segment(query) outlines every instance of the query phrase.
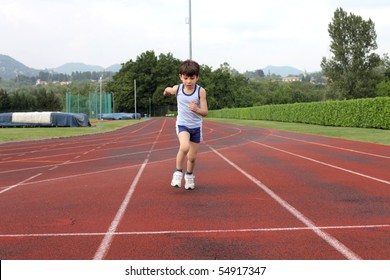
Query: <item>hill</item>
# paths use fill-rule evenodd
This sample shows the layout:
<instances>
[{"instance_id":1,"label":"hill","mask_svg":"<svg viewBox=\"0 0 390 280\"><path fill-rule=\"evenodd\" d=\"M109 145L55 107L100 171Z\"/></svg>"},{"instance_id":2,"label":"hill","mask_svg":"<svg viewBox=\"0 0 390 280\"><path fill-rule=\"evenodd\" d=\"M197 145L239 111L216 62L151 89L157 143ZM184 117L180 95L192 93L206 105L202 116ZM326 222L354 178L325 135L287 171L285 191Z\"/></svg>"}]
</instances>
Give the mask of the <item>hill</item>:
<instances>
[{"instance_id":1,"label":"hill","mask_svg":"<svg viewBox=\"0 0 390 280\"><path fill-rule=\"evenodd\" d=\"M290 75L298 75L303 74L303 71L290 66L268 66L263 69L262 69L265 75L265 76L274 74L282 77L286 77Z\"/></svg>"},{"instance_id":2,"label":"hill","mask_svg":"<svg viewBox=\"0 0 390 280\"><path fill-rule=\"evenodd\" d=\"M29 67L14 59L9 56L0 54L0 77L5 80L10 79L15 79L18 75L22 75L30 77L38 75L40 70L34 69Z\"/></svg>"},{"instance_id":3,"label":"hill","mask_svg":"<svg viewBox=\"0 0 390 280\"><path fill-rule=\"evenodd\" d=\"M104 68L100 66L94 65L89 65L82 63L67 63L65 64L60 66L56 68L50 69L52 71L57 73L68 74L72 74L72 72L99 72L104 71Z\"/></svg>"},{"instance_id":4,"label":"hill","mask_svg":"<svg viewBox=\"0 0 390 280\"><path fill-rule=\"evenodd\" d=\"M105 71L112 72L119 72L122 67L122 65L120 64L115 64L111 66L106 68Z\"/></svg>"},{"instance_id":5,"label":"hill","mask_svg":"<svg viewBox=\"0 0 390 280\"><path fill-rule=\"evenodd\" d=\"M39 70L29 67L18 61L14 59L9 56L0 54L0 77L5 80L17 78L17 75L22 75L30 77L38 76L40 71L48 71L48 69L43 70ZM67 63L61 66L55 68L49 69L51 72L71 75L73 71L74 72L105 72L103 71L112 72L117 72L121 69L122 65L120 64L115 64L109 67L105 68L101 66L95 65L90 65L83 63L72 63ZM291 75L298 75L303 74L303 71L293 67L289 66L268 66L263 69L265 76L274 74L279 76L284 77Z\"/></svg>"},{"instance_id":6,"label":"hill","mask_svg":"<svg viewBox=\"0 0 390 280\"><path fill-rule=\"evenodd\" d=\"M56 68L50 69L40 70L31 68L16 60L9 56L0 54L0 79L6 80L15 79L19 75L23 75L29 77L34 77L38 76L40 71L48 71L56 73L66 74L70 75L73 72L105 72L103 71L112 72L118 72L122 66L119 64L115 64L109 67L105 68L101 66L93 65L89 65L82 63L67 63L63 65Z\"/></svg>"},{"instance_id":7,"label":"hill","mask_svg":"<svg viewBox=\"0 0 390 280\"><path fill-rule=\"evenodd\" d=\"M63 65L53 69L49 69L57 73L67 74L69 75L73 73L71 72L102 72L106 71L111 72L117 72L120 70L121 66L120 64L116 64L111 66L107 68L101 67L103 66L94 65L90 65L82 63L67 63Z\"/></svg>"}]
</instances>

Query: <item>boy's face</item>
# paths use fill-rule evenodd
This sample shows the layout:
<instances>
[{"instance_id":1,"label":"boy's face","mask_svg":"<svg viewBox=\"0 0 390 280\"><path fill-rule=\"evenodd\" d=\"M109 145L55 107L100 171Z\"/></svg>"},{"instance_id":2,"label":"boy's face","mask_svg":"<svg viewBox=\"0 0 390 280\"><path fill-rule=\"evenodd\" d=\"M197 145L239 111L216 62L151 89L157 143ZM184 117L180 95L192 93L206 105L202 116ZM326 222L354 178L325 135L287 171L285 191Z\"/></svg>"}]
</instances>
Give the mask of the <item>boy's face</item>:
<instances>
[{"instance_id":1,"label":"boy's face","mask_svg":"<svg viewBox=\"0 0 390 280\"><path fill-rule=\"evenodd\" d=\"M188 76L184 74L181 74L179 75L180 79L186 88L193 89L199 78L197 75L189 76Z\"/></svg>"}]
</instances>

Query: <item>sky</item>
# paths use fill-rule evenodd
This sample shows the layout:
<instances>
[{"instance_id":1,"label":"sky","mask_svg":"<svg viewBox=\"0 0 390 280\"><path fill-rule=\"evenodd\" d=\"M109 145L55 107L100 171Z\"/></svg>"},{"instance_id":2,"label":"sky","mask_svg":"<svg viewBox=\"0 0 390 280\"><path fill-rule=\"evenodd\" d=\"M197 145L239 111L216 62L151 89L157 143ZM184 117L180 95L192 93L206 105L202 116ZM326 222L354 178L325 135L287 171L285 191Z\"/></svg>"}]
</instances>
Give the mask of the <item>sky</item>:
<instances>
[{"instance_id":1,"label":"sky","mask_svg":"<svg viewBox=\"0 0 390 280\"><path fill-rule=\"evenodd\" d=\"M189 0L0 0L0 54L8 55L28 66L37 69L55 68L69 62L78 62L106 67L134 60L145 51L154 51L156 55L172 53L174 57L183 60L189 58ZM233 68L241 72L263 69L267 66L290 66L310 72L319 71L322 57L330 58L332 54L329 50L330 39L327 26L332 20L335 10L340 7L345 11L360 16L365 20L371 19L375 24L378 48L376 52L381 56L385 53L390 53L390 0L298 0L294 1L288 0L191 0L192 36L192 59L216 69L226 62Z\"/></svg>"}]
</instances>

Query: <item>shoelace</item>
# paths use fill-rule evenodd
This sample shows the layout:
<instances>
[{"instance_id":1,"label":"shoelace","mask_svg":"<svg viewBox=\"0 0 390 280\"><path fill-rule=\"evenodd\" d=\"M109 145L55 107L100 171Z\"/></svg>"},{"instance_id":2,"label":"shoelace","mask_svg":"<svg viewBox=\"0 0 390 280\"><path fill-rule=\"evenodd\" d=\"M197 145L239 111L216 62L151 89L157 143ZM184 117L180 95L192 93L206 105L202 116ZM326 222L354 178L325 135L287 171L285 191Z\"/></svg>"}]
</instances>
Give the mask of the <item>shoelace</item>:
<instances>
[{"instance_id":1,"label":"shoelace","mask_svg":"<svg viewBox=\"0 0 390 280\"><path fill-rule=\"evenodd\" d=\"M192 176L190 177L186 177L187 182L190 184L194 184L194 178L196 177Z\"/></svg>"}]
</instances>

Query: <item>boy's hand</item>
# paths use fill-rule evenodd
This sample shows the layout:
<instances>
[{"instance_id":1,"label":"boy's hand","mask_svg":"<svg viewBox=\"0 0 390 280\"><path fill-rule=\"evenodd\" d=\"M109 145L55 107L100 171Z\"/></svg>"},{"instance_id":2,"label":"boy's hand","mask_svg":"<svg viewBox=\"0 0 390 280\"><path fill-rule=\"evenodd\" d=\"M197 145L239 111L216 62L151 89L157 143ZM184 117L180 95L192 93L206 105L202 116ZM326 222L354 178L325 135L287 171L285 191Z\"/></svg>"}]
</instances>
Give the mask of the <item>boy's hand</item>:
<instances>
[{"instance_id":1,"label":"boy's hand","mask_svg":"<svg viewBox=\"0 0 390 280\"><path fill-rule=\"evenodd\" d=\"M189 105L189 109L194 112L196 113L198 108L198 107L194 101L192 101Z\"/></svg>"},{"instance_id":2,"label":"boy's hand","mask_svg":"<svg viewBox=\"0 0 390 280\"><path fill-rule=\"evenodd\" d=\"M164 96L168 96L171 95L171 90L169 89L172 89L168 87L166 88L165 89L163 93Z\"/></svg>"}]
</instances>

